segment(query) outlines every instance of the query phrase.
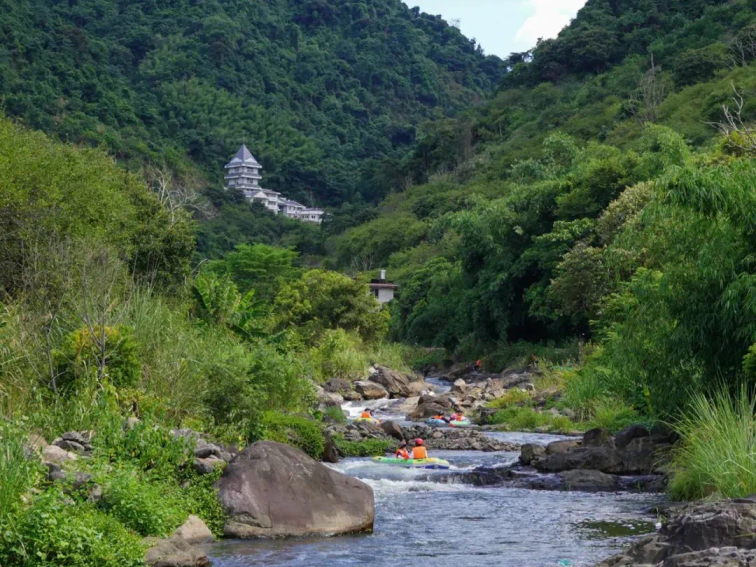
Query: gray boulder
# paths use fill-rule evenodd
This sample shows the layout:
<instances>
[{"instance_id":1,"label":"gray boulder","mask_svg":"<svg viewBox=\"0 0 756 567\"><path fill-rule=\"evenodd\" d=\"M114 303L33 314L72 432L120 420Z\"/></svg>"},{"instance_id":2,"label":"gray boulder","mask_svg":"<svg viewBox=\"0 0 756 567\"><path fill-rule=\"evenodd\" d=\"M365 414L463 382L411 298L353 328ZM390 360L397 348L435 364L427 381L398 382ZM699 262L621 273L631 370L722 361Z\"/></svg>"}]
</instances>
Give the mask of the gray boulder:
<instances>
[{"instance_id":1,"label":"gray boulder","mask_svg":"<svg viewBox=\"0 0 756 567\"><path fill-rule=\"evenodd\" d=\"M370 381L382 385L392 398L409 397L412 393L410 389L410 378L387 367L377 365L370 376Z\"/></svg>"},{"instance_id":2,"label":"gray boulder","mask_svg":"<svg viewBox=\"0 0 756 567\"><path fill-rule=\"evenodd\" d=\"M145 560L146 564L152 567L207 567L211 565L205 553L198 547L192 545L180 537L174 536L165 540L157 538L145 538L141 543L148 548Z\"/></svg>"},{"instance_id":3,"label":"gray boulder","mask_svg":"<svg viewBox=\"0 0 756 567\"><path fill-rule=\"evenodd\" d=\"M213 534L204 522L196 516L190 515L183 525L176 529L173 536L182 539L191 545L201 545L215 542Z\"/></svg>"},{"instance_id":4,"label":"gray boulder","mask_svg":"<svg viewBox=\"0 0 756 567\"><path fill-rule=\"evenodd\" d=\"M229 516L224 531L228 538L264 538L333 535L372 531L375 511L373 489L364 483L335 471L315 461L302 452L290 446L272 442L258 442L248 447L233 459L216 485L220 502Z\"/></svg>"},{"instance_id":5,"label":"gray boulder","mask_svg":"<svg viewBox=\"0 0 756 567\"><path fill-rule=\"evenodd\" d=\"M371 381L356 381L354 385L356 392L362 396L366 400L372 400L381 399L389 397L387 390L381 385Z\"/></svg>"},{"instance_id":6,"label":"gray boulder","mask_svg":"<svg viewBox=\"0 0 756 567\"><path fill-rule=\"evenodd\" d=\"M334 378L323 384L323 387L326 392L344 395L346 393L351 391L352 389L351 383L346 380L337 378Z\"/></svg>"},{"instance_id":7,"label":"gray boulder","mask_svg":"<svg viewBox=\"0 0 756 567\"><path fill-rule=\"evenodd\" d=\"M609 430L602 428L598 428L587 431L584 435L582 445L584 447L601 447L614 448L615 446L614 437Z\"/></svg>"},{"instance_id":8,"label":"gray boulder","mask_svg":"<svg viewBox=\"0 0 756 567\"><path fill-rule=\"evenodd\" d=\"M540 445L530 444L526 444L521 446L521 454L519 458L520 461L523 465L528 466L532 464L535 460L546 456L546 449Z\"/></svg>"},{"instance_id":9,"label":"gray boulder","mask_svg":"<svg viewBox=\"0 0 756 567\"><path fill-rule=\"evenodd\" d=\"M193 462L193 468L196 473L200 475L205 475L210 474L215 471L216 468L224 465L225 461L214 456L206 458L195 458Z\"/></svg>"},{"instance_id":10,"label":"gray boulder","mask_svg":"<svg viewBox=\"0 0 756 567\"><path fill-rule=\"evenodd\" d=\"M384 433L392 437L397 440L401 441L405 439L404 431L401 426L397 424L392 421L386 421L381 423L381 427Z\"/></svg>"},{"instance_id":11,"label":"gray boulder","mask_svg":"<svg viewBox=\"0 0 756 567\"><path fill-rule=\"evenodd\" d=\"M565 440L563 441L559 441L553 442L547 445L546 452L548 455L552 455L571 451L581 447L583 441L579 440Z\"/></svg>"},{"instance_id":12,"label":"gray boulder","mask_svg":"<svg viewBox=\"0 0 756 567\"><path fill-rule=\"evenodd\" d=\"M632 425L625 428L616 435L614 439L616 448L622 450L630 444L630 442L637 438L641 438L650 437L650 433L644 426L638 425Z\"/></svg>"},{"instance_id":13,"label":"gray boulder","mask_svg":"<svg viewBox=\"0 0 756 567\"><path fill-rule=\"evenodd\" d=\"M740 567L754 565L756 560L756 500L747 499L705 503L695 503L678 509L658 533L644 538L631 545L626 551L599 564L599 567L639 567L646 566L675 567L700 567L717 566Z\"/></svg>"},{"instance_id":14,"label":"gray boulder","mask_svg":"<svg viewBox=\"0 0 756 567\"><path fill-rule=\"evenodd\" d=\"M453 408L451 400L446 396L437 396L425 395L420 397L417 407L408 415L409 419L417 421L429 418L438 415L444 415L450 413Z\"/></svg>"},{"instance_id":15,"label":"gray boulder","mask_svg":"<svg viewBox=\"0 0 756 567\"><path fill-rule=\"evenodd\" d=\"M616 486L616 477L596 470L573 470L561 473L565 489L569 490L585 492L610 492L615 490Z\"/></svg>"},{"instance_id":16,"label":"gray boulder","mask_svg":"<svg viewBox=\"0 0 756 567\"><path fill-rule=\"evenodd\" d=\"M621 473L623 469L623 461L619 452L614 449L602 447L590 447L577 449L569 452L552 454L543 459L537 460L534 464L535 468L542 472L560 472L579 469L595 470L607 473Z\"/></svg>"}]
</instances>

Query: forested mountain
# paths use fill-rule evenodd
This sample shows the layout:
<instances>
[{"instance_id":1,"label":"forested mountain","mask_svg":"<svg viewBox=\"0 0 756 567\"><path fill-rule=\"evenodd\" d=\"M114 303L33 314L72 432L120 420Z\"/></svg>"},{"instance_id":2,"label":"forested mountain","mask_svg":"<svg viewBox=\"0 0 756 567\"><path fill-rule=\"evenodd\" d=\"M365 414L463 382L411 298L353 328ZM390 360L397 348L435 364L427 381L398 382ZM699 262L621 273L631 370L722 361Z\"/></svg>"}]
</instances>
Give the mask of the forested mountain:
<instances>
[{"instance_id":1,"label":"forested mountain","mask_svg":"<svg viewBox=\"0 0 756 567\"><path fill-rule=\"evenodd\" d=\"M219 182L223 165L245 139L265 168L267 185L304 200L310 193L321 206L339 204L359 193L367 201L379 199L398 181L391 178L392 162L415 138L418 124L424 119L448 115L489 93L502 77L504 67L498 58L485 56L479 46L441 19L409 8L399 0L211 0L205 1L125 0L3 0L0 4L0 94L6 114L68 142L99 145L133 167L146 163L165 165L188 177L200 170L205 180Z\"/></svg>"},{"instance_id":2,"label":"forested mountain","mask_svg":"<svg viewBox=\"0 0 756 567\"><path fill-rule=\"evenodd\" d=\"M599 364L605 375L624 380L633 403L642 403L652 380L671 388L695 381L714 383L718 376L738 376L742 358L756 338L750 330L755 319L745 297L751 270L738 231L748 232L749 173L755 149L749 124L756 116L756 1L626 1L590 0L573 23L555 39L541 42L532 52L512 55L507 62L512 69L491 101L452 119L436 120L402 163L403 172L417 184L383 202L378 217L330 241L336 266L387 269L402 285L402 297L394 305L393 327L396 338L426 345L447 346L465 358L521 340L534 342L601 339L605 352ZM702 244L718 239L721 254ZM649 388L653 395L670 390ZM680 372L677 386L671 376Z\"/></svg>"}]
</instances>

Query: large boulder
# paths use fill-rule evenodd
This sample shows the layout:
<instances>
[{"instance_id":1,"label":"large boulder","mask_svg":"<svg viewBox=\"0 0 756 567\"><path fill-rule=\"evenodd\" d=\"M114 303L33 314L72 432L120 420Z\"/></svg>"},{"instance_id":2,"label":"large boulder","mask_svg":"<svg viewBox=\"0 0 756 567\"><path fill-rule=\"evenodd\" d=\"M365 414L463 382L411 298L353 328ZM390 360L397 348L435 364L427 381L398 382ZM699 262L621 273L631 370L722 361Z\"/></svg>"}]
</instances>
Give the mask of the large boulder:
<instances>
[{"instance_id":1,"label":"large boulder","mask_svg":"<svg viewBox=\"0 0 756 567\"><path fill-rule=\"evenodd\" d=\"M443 415L448 414L454 409L451 400L446 396L437 396L425 395L420 397L417 407L408 415L409 419L418 421L432 417L436 415Z\"/></svg>"},{"instance_id":2,"label":"large boulder","mask_svg":"<svg viewBox=\"0 0 756 567\"><path fill-rule=\"evenodd\" d=\"M372 531L375 511L373 490L364 483L335 471L315 461L302 452L290 446L272 442L258 442L248 447L233 459L216 485L220 502L229 516L224 531L228 538L264 538L330 535Z\"/></svg>"},{"instance_id":3,"label":"large boulder","mask_svg":"<svg viewBox=\"0 0 756 567\"><path fill-rule=\"evenodd\" d=\"M387 390L380 384L370 381L356 381L354 385L356 392L360 394L364 400L372 400L381 399L389 397Z\"/></svg>"},{"instance_id":4,"label":"large boulder","mask_svg":"<svg viewBox=\"0 0 756 567\"><path fill-rule=\"evenodd\" d=\"M180 537L173 536L165 541L158 538L146 538L141 542L147 549L145 563L151 567L209 567L211 564L206 555L200 547L192 545Z\"/></svg>"},{"instance_id":5,"label":"large boulder","mask_svg":"<svg viewBox=\"0 0 756 567\"><path fill-rule=\"evenodd\" d=\"M408 389L408 398L414 397L418 397L424 394L429 388L428 384L424 380L419 380L410 382Z\"/></svg>"},{"instance_id":6,"label":"large boulder","mask_svg":"<svg viewBox=\"0 0 756 567\"><path fill-rule=\"evenodd\" d=\"M671 446L654 444L651 437L639 437L632 440L621 452L624 464L624 473L629 474L647 474L663 471L663 465L667 460L667 454Z\"/></svg>"},{"instance_id":7,"label":"large boulder","mask_svg":"<svg viewBox=\"0 0 756 567\"><path fill-rule=\"evenodd\" d=\"M397 440L401 441L405 439L404 431L400 425L392 421L386 421L381 423L381 427L384 433Z\"/></svg>"},{"instance_id":8,"label":"large boulder","mask_svg":"<svg viewBox=\"0 0 756 567\"><path fill-rule=\"evenodd\" d=\"M77 458L76 454L67 451L55 445L50 445L42 449L42 457L44 462L54 463L56 464L76 460Z\"/></svg>"},{"instance_id":9,"label":"large boulder","mask_svg":"<svg viewBox=\"0 0 756 567\"><path fill-rule=\"evenodd\" d=\"M409 397L412 393L410 386L411 381L409 377L384 366L376 365L370 376L370 381L382 385L392 398Z\"/></svg>"}]
</instances>

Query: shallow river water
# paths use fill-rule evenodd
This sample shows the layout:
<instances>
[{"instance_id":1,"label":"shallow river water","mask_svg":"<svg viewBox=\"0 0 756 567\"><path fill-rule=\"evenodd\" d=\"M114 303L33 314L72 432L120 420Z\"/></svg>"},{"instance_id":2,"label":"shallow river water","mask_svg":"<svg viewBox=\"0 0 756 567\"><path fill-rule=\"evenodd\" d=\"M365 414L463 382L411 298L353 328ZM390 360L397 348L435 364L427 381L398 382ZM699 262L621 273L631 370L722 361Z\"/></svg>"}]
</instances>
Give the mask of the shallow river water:
<instances>
[{"instance_id":1,"label":"shallow river water","mask_svg":"<svg viewBox=\"0 0 756 567\"><path fill-rule=\"evenodd\" d=\"M366 459L348 459L333 468L364 481L374 488L376 500L375 532L371 535L313 539L266 541L228 541L216 544L208 550L215 567L277 566L282 567L346 567L411 565L417 567L548 567L561 565L588 566L620 550L630 538L653 530L653 519L642 512L659 500L657 495L546 492L506 488L478 488L463 484L444 482L445 472L412 471L377 465ZM482 465L501 466L513 463L519 455L515 453L447 452L434 451L432 456L448 459L457 473ZM556 436L512 433L490 434L504 441L545 444L561 437Z\"/></svg>"}]
</instances>

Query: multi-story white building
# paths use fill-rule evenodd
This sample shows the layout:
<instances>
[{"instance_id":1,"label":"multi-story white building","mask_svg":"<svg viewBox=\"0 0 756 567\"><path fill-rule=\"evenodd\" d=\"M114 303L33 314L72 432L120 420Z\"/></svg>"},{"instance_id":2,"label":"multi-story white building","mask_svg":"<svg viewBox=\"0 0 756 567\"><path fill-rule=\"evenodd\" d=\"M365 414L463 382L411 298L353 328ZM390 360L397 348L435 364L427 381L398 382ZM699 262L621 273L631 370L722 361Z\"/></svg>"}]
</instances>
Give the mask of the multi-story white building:
<instances>
[{"instance_id":1,"label":"multi-story white building","mask_svg":"<svg viewBox=\"0 0 756 567\"><path fill-rule=\"evenodd\" d=\"M262 180L261 172L262 167L257 161L245 145L242 145L234 157L225 167L227 173L225 177L227 189L236 189L242 191L249 202L261 202L267 209L276 214L282 214L289 218L321 224L325 211L313 208L308 208L297 202L284 197L278 192L262 188L260 184Z\"/></svg>"}]
</instances>

